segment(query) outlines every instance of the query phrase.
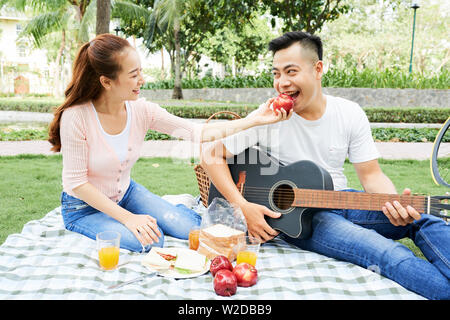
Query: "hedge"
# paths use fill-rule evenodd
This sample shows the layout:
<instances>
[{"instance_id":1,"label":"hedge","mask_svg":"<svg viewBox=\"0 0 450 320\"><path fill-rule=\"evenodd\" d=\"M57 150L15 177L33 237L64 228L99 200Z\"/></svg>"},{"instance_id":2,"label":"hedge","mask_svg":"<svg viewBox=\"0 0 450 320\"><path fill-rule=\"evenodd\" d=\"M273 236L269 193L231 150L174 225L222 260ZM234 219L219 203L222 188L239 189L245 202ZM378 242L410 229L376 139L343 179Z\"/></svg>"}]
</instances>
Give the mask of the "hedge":
<instances>
[{"instance_id":1,"label":"hedge","mask_svg":"<svg viewBox=\"0 0 450 320\"><path fill-rule=\"evenodd\" d=\"M427 89L448 89L450 81L450 72L446 69L442 69L440 73L433 76L428 77L418 73L410 73L396 69L376 70L366 68L361 71L355 68L349 68L344 70L332 69L327 72L323 75L322 82L322 87L349 88L404 88ZM222 78L209 76L201 78L186 78L182 80L182 88L187 89L212 88L273 88L273 74L265 72L254 76L250 75L234 76L236 77L229 76ZM162 80L164 81L149 82L144 85L144 89L172 89L174 86L174 79Z\"/></svg>"},{"instance_id":2,"label":"hedge","mask_svg":"<svg viewBox=\"0 0 450 320\"><path fill-rule=\"evenodd\" d=\"M372 128L372 135L375 141L388 142L386 141L397 142L433 142L439 130L434 128ZM0 128L0 141L13 141L36 140L47 140L48 136L46 129L23 129L15 130ZM145 140L173 140L174 138L169 135L155 131L149 130L146 135ZM444 136L444 142L450 142L450 136Z\"/></svg>"},{"instance_id":3,"label":"hedge","mask_svg":"<svg viewBox=\"0 0 450 320\"><path fill-rule=\"evenodd\" d=\"M444 123L449 116L450 112L448 108L421 108L391 107L387 108L373 107L363 107L366 113L370 122L393 123ZM237 113L243 118L258 107L255 105L233 105L227 106L210 104L210 106L197 106L193 105L185 106L161 105L171 113L180 117L189 118L206 119L214 113L219 111L228 110ZM21 100L13 99L0 98L0 110L9 111L18 111L41 112L47 113L52 112L57 103L53 100L37 100L25 99ZM227 115L220 115L218 119L227 119L232 116Z\"/></svg>"},{"instance_id":4,"label":"hedge","mask_svg":"<svg viewBox=\"0 0 450 320\"><path fill-rule=\"evenodd\" d=\"M47 100L26 98L18 100L13 98L0 98L0 111L23 111L32 112L51 113L56 106L60 103L60 101L52 100Z\"/></svg>"}]
</instances>

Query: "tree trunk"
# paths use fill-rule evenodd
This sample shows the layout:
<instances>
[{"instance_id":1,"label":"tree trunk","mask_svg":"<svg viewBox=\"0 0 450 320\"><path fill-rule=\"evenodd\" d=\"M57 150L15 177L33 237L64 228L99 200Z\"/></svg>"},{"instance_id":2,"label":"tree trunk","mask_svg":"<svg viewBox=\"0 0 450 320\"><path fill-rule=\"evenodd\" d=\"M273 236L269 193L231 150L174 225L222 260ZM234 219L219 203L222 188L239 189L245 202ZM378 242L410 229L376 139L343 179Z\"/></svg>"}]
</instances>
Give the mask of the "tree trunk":
<instances>
[{"instance_id":1,"label":"tree trunk","mask_svg":"<svg viewBox=\"0 0 450 320\"><path fill-rule=\"evenodd\" d=\"M164 61L164 49L162 46L161 51L161 80L164 80L165 78Z\"/></svg>"},{"instance_id":2,"label":"tree trunk","mask_svg":"<svg viewBox=\"0 0 450 320\"><path fill-rule=\"evenodd\" d=\"M97 0L97 4L96 25L96 35L107 33L109 33L110 22L111 10L111 0Z\"/></svg>"},{"instance_id":3,"label":"tree trunk","mask_svg":"<svg viewBox=\"0 0 450 320\"><path fill-rule=\"evenodd\" d=\"M176 51L175 62L175 74L174 87L173 92L172 99L183 99L182 89L181 62L181 50L180 45L179 34L180 26L178 21L176 21L175 24L174 29L175 47Z\"/></svg>"},{"instance_id":4,"label":"tree trunk","mask_svg":"<svg viewBox=\"0 0 450 320\"><path fill-rule=\"evenodd\" d=\"M61 64L61 58L63 54L66 43L65 38L66 38L65 31L66 30L62 29L62 36L60 45L55 62L56 67L55 70L54 76L53 95L59 97L64 95L64 84L61 83L62 78L61 75L61 71L64 72L63 66Z\"/></svg>"}]
</instances>

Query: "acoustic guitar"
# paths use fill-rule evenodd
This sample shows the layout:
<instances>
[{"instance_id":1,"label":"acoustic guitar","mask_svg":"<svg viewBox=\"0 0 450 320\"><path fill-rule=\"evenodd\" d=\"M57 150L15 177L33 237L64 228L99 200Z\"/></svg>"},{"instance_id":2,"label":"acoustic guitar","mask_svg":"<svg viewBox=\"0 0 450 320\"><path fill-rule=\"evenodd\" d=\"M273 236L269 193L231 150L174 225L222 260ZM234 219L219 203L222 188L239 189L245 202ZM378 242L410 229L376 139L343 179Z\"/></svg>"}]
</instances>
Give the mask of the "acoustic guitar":
<instances>
[{"instance_id":1,"label":"acoustic guitar","mask_svg":"<svg viewBox=\"0 0 450 320\"><path fill-rule=\"evenodd\" d=\"M311 161L305 160L296 162L286 166L281 165L276 159L256 148L251 147L233 158L226 159L233 179L244 198L250 202L256 203L267 207L274 211L282 213L281 218L271 218L266 216L267 223L274 229L294 238L308 238L311 234L311 221L313 213L321 209L352 209L380 211L385 202L399 201L405 208L409 204L420 213L430 214L440 217L449 218L450 204L443 203L444 199L450 200L450 196L434 196L381 194L358 192L334 191L333 181L330 174L323 168ZM208 204L216 197L223 197L212 182L209 189Z\"/></svg>"}]
</instances>

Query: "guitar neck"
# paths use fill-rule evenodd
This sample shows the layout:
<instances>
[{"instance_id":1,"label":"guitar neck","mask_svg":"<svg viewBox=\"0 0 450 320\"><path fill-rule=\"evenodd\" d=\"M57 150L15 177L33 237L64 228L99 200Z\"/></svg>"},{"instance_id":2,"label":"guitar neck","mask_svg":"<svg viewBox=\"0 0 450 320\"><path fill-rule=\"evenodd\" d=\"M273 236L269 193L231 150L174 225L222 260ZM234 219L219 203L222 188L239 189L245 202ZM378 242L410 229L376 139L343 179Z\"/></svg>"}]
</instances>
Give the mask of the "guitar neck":
<instances>
[{"instance_id":1,"label":"guitar neck","mask_svg":"<svg viewBox=\"0 0 450 320\"><path fill-rule=\"evenodd\" d=\"M292 206L302 207L317 208L342 209L372 210L376 211L380 211L386 202L398 201L404 208L408 205L414 207L417 211L421 213L425 212L426 204L426 197L424 196L401 195L391 194L382 194L357 192L334 191L307 189L294 189L294 200Z\"/></svg>"}]
</instances>

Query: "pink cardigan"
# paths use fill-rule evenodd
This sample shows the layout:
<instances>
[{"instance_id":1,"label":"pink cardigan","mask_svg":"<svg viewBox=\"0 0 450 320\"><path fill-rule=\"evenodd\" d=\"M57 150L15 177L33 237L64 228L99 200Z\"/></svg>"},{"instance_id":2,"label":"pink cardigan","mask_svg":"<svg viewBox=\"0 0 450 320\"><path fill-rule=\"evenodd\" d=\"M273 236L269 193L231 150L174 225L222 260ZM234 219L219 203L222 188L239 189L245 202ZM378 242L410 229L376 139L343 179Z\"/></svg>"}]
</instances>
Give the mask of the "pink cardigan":
<instances>
[{"instance_id":1,"label":"pink cardigan","mask_svg":"<svg viewBox=\"0 0 450 320\"><path fill-rule=\"evenodd\" d=\"M125 161L121 164L113 149L105 140L100 128L90 101L84 104L73 106L63 112L61 119L60 131L63 161L62 181L63 189L67 194L74 196L73 189L85 183L89 182L112 200L119 203L129 186L131 169L139 157L141 148L146 134L149 129L155 130L179 138L200 143L203 124L197 124L185 119L174 116L156 104L148 102L143 98L136 101L128 101L131 111L131 123L128 146L128 155Z\"/></svg>"}]
</instances>

